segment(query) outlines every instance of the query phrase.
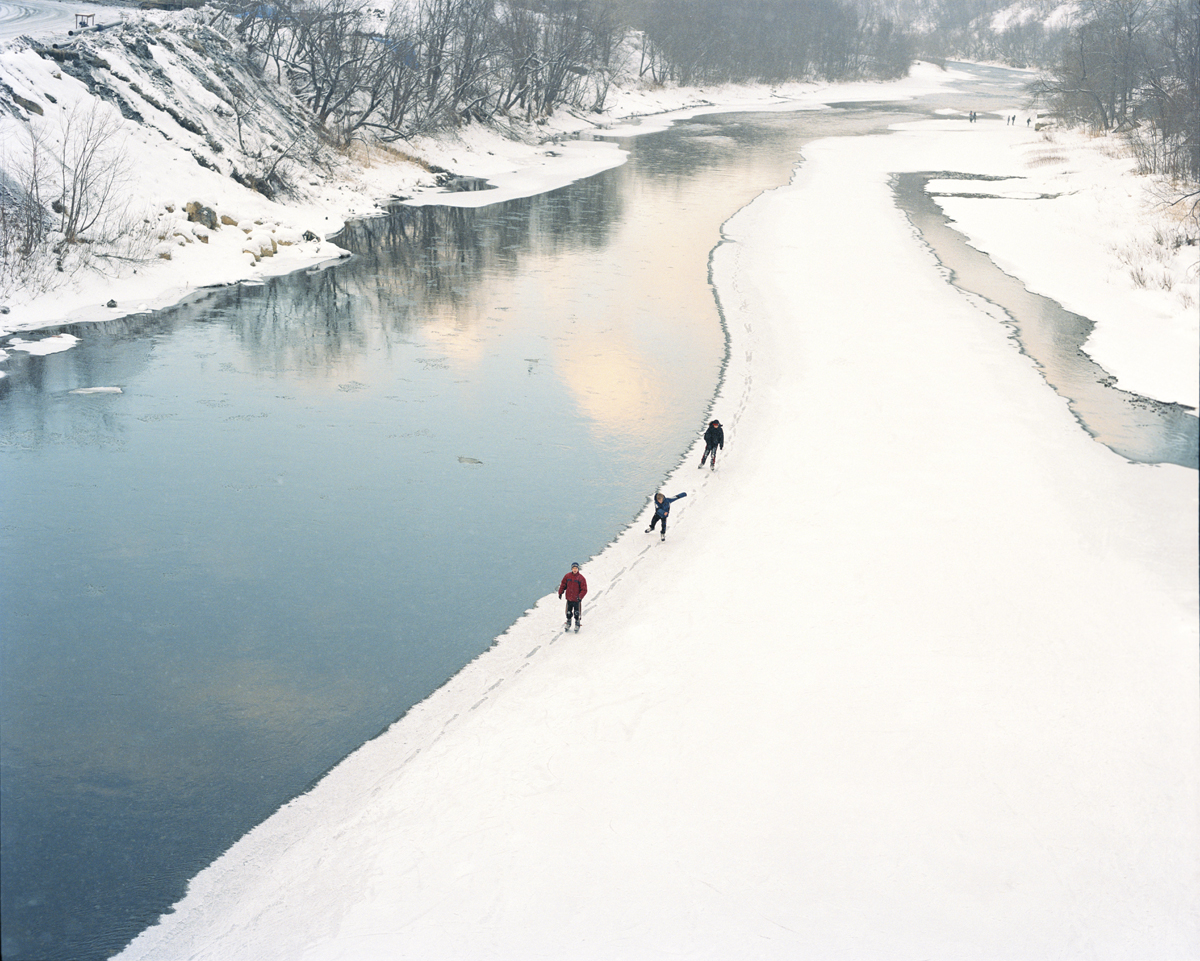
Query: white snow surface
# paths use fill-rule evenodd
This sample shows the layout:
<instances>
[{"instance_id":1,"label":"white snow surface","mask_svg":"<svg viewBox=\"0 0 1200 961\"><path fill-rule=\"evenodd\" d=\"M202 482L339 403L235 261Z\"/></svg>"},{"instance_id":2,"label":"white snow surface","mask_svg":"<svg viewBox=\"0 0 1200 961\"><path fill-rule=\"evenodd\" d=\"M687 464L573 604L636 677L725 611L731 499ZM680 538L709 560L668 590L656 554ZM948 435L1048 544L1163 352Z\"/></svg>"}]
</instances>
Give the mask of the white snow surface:
<instances>
[{"instance_id":1,"label":"white snow surface","mask_svg":"<svg viewBox=\"0 0 1200 961\"><path fill-rule=\"evenodd\" d=\"M728 326L731 353L715 406L728 440L717 472L698 471L699 446L662 487L690 495L675 505L665 544L638 519L583 570L589 584L582 633L561 634L562 604L551 592L452 681L254 830L191 882L185 899L121 953L122 960L631 959L1180 959L1200 957L1200 717L1197 611L1197 484L1194 470L1129 464L1089 438L999 323L953 287L892 200L887 175L898 170L951 170L1011 176L1025 194L1063 193L1061 200L965 200L949 210L975 241L1026 282L1098 320L1097 351L1133 389L1195 404L1195 319L1155 291L1124 282L1117 252L1150 217L1127 162L1069 134L1056 138L1065 164L1037 161L1047 142L1024 126L951 118L907 124L890 135L810 143L792 184L765 194L727 223L712 273ZM461 171L553 184L555 165L536 149L491 155L468 137L443 149ZM1120 333L1125 313L1151 318L1138 336ZM937 81L923 69L911 85Z\"/></svg>"},{"instance_id":2,"label":"white snow surface","mask_svg":"<svg viewBox=\"0 0 1200 961\"><path fill-rule=\"evenodd\" d=\"M76 336L65 333L61 333L29 341L20 337L13 337L6 344L6 349L26 352L30 354L42 356L71 349L80 340ZM0 362L8 357L5 353Z\"/></svg>"}]
</instances>

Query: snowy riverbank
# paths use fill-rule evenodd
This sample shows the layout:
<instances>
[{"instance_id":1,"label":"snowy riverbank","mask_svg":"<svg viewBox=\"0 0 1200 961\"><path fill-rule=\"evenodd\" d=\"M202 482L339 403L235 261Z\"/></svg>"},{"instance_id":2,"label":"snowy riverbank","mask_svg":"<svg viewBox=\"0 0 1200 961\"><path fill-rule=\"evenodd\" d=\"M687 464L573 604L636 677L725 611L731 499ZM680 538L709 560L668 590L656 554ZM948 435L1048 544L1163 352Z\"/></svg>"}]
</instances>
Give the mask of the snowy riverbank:
<instances>
[{"instance_id":1,"label":"snowy riverbank","mask_svg":"<svg viewBox=\"0 0 1200 961\"><path fill-rule=\"evenodd\" d=\"M561 603L548 594L481 659L246 837L192 882L187 898L120 956L147 959L642 958L1199 958L1200 699L1197 695L1196 472L1127 463L1089 438L998 323L950 286L891 198L887 176L896 170L951 170L1017 178L1032 192L1085 196L1089 178L1106 188L1107 237L1081 243L1081 201L967 200L950 211L1008 269L1103 324L1104 301L1167 304L1154 290L1122 282L1119 249L1133 233L1113 159L1080 138L1057 137L1062 164L1040 155L1048 142L1020 125L952 118L908 124L891 135L811 143L793 184L765 195L729 222L712 267L732 344L717 407L729 441L718 473L697 471L698 449L663 487L691 495L676 506L667 543L643 533L644 517L583 568L590 585L581 634L560 635ZM1114 335L1104 364L1129 364L1131 389L1195 404L1195 356L1185 318L1161 354Z\"/></svg>"},{"instance_id":2,"label":"snowy riverbank","mask_svg":"<svg viewBox=\"0 0 1200 961\"><path fill-rule=\"evenodd\" d=\"M84 268L47 293L27 284L0 297L0 336L67 323L103 320L170 306L199 287L254 281L336 259L346 253L328 240L350 219L378 213L389 198L404 197L463 203L463 197L438 189L432 168L463 177L485 179L497 187L464 201L474 205L543 192L622 163L622 152L611 143L574 138L620 123L686 110L758 108L787 105L819 109L825 100L904 99L942 86L947 76L932 66L919 66L911 78L892 84L733 86L718 89L654 87L630 79L611 90L606 114L559 112L541 123L487 127L477 124L384 147L362 147L326 156L294 181L294 195L285 201L270 201L214 167L209 142L158 109L161 105L151 97L142 125L122 120L126 190L132 193L131 209L152 225L154 245L148 258L139 263L106 262L104 273ZM29 123L49 138L62 137L54 115L108 108L80 81L59 68L58 64L17 43L0 46L0 81L43 113L24 120L0 114L1 162L14 168L23 163ZM177 107L194 118L196 129L216 131L231 127L228 111L188 70L200 70L183 42L175 42L171 70ZM140 78L151 69L124 45L101 47L112 76ZM239 153L243 167L253 163L250 138L227 131L217 158ZM189 219L186 207L194 202L214 212L216 223L208 227ZM279 126L292 120L285 102L259 105ZM188 23L196 14L140 14L147 22L172 17ZM157 43L154 64L168 56ZM130 80L140 105L146 95Z\"/></svg>"},{"instance_id":3,"label":"snowy riverbank","mask_svg":"<svg viewBox=\"0 0 1200 961\"><path fill-rule=\"evenodd\" d=\"M590 131L636 133L688 114L745 109L821 109L824 103L910 98L945 86L954 73L918 63L908 79L890 84L786 85L773 87L653 88L632 83L613 88L606 115L557 114L543 126L510 132L517 138L475 124L439 138L421 138L404 145L405 154L361 151L344 158L335 178L318 177L305 187L305 200L276 203L195 162L184 143L148 130L134 129L133 176L139 200L155 212L163 248L153 260L111 274L81 271L65 286L40 295L30 289L11 293L0 316L0 336L168 307L199 287L254 281L336 259L345 253L329 241L347 219L371 215L387 197L474 206L542 192L621 163L622 153L612 142L575 138ZM1098 323L1087 350L1128 390L1194 407L1200 405L1200 379L1194 359L1200 347L1196 246L1177 246L1181 211L1162 204L1160 183L1132 175L1133 163L1115 138L1091 138L1076 132L1036 132L1025 124L1033 115L1014 104L1017 126L987 116L971 132L994 139L992 160L1013 180L987 189L1012 198L1004 202L949 198L944 206L971 239L1032 289L1055 299ZM30 97L52 90L61 109L91 103L87 88L30 51L0 51L0 76ZM435 187L433 174L404 155L463 176L485 178L498 189L449 195ZM187 220L186 204L199 202L230 222L212 231ZM38 351L70 348L71 339L26 337L5 347ZM0 121L12 144L19 124L7 116ZM1071 225L1065 233L1043 227L1046 221ZM1095 265L1093 270L1077 270L1079 261Z\"/></svg>"}]
</instances>

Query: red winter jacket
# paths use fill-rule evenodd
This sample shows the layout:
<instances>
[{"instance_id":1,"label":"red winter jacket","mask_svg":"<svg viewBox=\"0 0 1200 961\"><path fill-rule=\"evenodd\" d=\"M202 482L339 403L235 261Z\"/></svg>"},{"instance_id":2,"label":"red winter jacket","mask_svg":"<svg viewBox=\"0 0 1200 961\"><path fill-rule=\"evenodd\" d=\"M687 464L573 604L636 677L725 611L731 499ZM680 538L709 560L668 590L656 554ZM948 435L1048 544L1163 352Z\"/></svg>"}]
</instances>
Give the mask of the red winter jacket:
<instances>
[{"instance_id":1,"label":"red winter jacket","mask_svg":"<svg viewBox=\"0 0 1200 961\"><path fill-rule=\"evenodd\" d=\"M587 594L587 585L586 580L581 573L573 571L566 574L561 581L558 593L560 600L566 593L566 599L572 602L581 600Z\"/></svg>"}]
</instances>

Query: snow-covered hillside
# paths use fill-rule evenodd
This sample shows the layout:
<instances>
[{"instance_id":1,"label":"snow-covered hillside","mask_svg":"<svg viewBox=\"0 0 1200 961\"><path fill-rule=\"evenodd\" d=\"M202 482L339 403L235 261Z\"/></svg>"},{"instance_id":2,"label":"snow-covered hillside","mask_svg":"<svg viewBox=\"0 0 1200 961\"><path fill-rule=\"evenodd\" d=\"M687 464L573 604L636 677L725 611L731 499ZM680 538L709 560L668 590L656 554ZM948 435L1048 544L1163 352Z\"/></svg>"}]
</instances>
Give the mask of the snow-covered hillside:
<instances>
[{"instance_id":1,"label":"snow-covered hillside","mask_svg":"<svg viewBox=\"0 0 1200 961\"><path fill-rule=\"evenodd\" d=\"M154 265L180 257L184 247L207 245L203 256L182 257L209 283L232 282L265 258L278 258L280 271L338 253L322 239L355 204L343 198L358 185L354 174L367 158L351 159L318 140L305 112L283 86L253 72L233 41L211 25L212 13L185 12L134 17L108 30L84 33L51 46L23 38L0 50L0 128L6 181L19 189L27 178L35 139L54 154L68 149L88 122L105 123L118 128L106 147L105 162L122 170L118 196L109 201L109 218L124 216L142 224L123 241L134 250L110 244L116 256L77 268L74 277L43 273L12 278L0 301L14 311L50 292L59 306L54 318L23 316L8 322L17 328L70 315L87 302L73 300L72 290L92 288L95 272L119 281L139 274L166 275ZM429 172L408 164L397 184L433 181ZM174 289L151 296L150 305L161 305L178 297ZM305 206L308 217L296 218L295 205ZM132 308L126 295L116 298L125 310ZM188 216L188 203L206 209Z\"/></svg>"},{"instance_id":2,"label":"snow-covered hillside","mask_svg":"<svg viewBox=\"0 0 1200 961\"><path fill-rule=\"evenodd\" d=\"M278 75L255 72L223 16L207 9L130 15L117 26L50 43L24 37L0 47L0 166L7 191L19 191L29 178L36 141L43 156L64 154L88 124L107 124L115 132L105 145L105 162L122 174L105 219L125 218L138 225L119 242L83 244L70 248L65 272L47 263L30 272L6 271L0 282L0 331L27 330L69 320L99 319L174 303L189 288L292 270L342 254L325 240L349 217L371 213L389 198L454 182L454 171L487 178L518 168L528 169L565 150L555 141L619 116L656 112L709 101L706 91L657 89L634 83L614 93L609 117L561 111L541 125L510 121L462 127L388 146L357 141L340 149L315 132L309 115ZM787 97L787 91L748 88L731 93L729 101L755 104ZM569 179L620 162L609 150L605 156L554 175Z\"/></svg>"}]
</instances>

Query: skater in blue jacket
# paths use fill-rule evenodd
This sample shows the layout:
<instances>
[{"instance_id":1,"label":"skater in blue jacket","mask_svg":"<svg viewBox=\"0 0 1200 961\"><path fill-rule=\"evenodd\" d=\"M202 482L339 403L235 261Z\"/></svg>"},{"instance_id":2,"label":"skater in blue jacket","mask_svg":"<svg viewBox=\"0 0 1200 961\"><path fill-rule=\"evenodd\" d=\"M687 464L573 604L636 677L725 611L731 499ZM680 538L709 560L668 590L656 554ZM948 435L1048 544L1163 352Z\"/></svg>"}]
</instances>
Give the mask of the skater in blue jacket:
<instances>
[{"instance_id":1,"label":"skater in blue jacket","mask_svg":"<svg viewBox=\"0 0 1200 961\"><path fill-rule=\"evenodd\" d=\"M649 527L645 529L647 533L652 532L661 519L661 540L665 541L665 537L670 506L673 502L687 496L686 492L682 492L673 497L667 498L660 491L654 496L655 506L655 512Z\"/></svg>"}]
</instances>

